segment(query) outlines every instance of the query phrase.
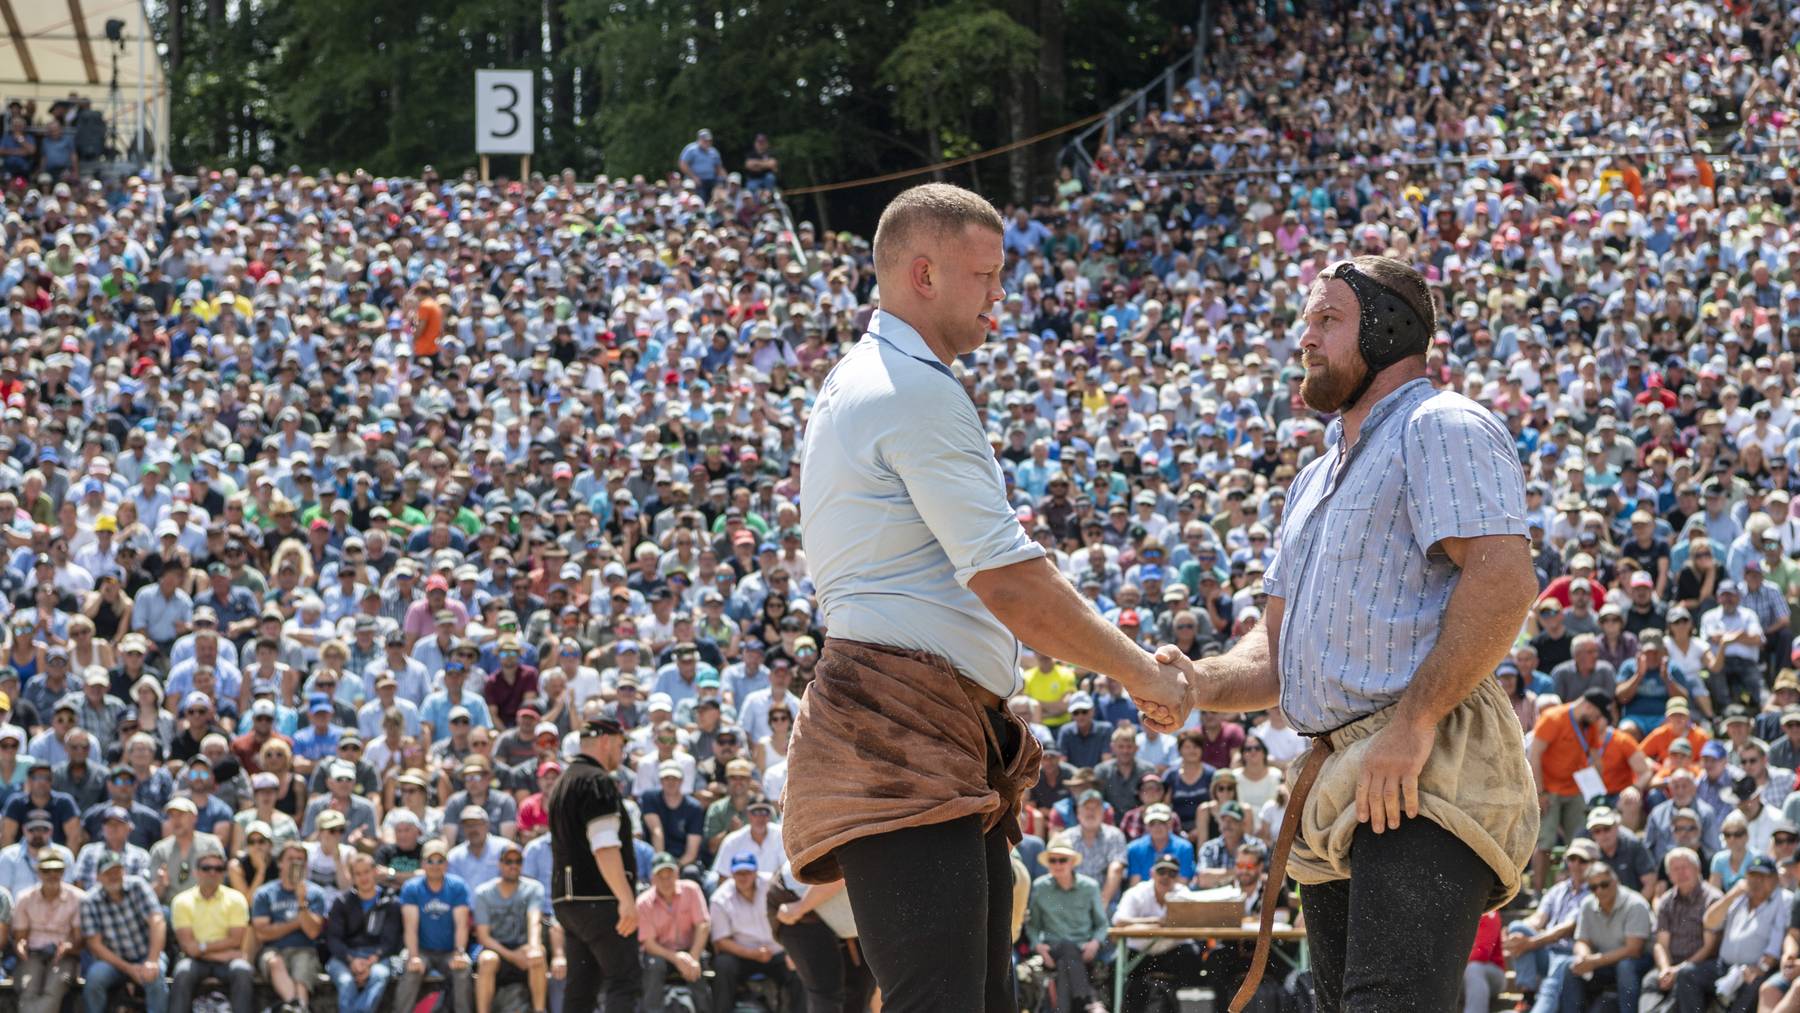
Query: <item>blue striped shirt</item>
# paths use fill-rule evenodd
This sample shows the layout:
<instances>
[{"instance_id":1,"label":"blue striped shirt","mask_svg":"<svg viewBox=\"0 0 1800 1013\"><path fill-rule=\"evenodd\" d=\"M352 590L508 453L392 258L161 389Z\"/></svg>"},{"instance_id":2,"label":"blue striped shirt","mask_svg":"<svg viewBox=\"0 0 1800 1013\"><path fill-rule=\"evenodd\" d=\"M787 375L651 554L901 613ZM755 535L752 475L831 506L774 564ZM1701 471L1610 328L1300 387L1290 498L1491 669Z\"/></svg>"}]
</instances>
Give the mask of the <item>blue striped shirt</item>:
<instances>
[{"instance_id":1,"label":"blue striped shirt","mask_svg":"<svg viewBox=\"0 0 1800 1013\"><path fill-rule=\"evenodd\" d=\"M1290 723L1302 733L1321 734L1396 703L1436 642L1443 613L1460 570L1435 546L1444 538L1526 534L1523 475L1511 437L1492 413L1457 393L1436 391L1423 377L1402 386L1375 404L1348 454L1342 443L1342 420L1333 421L1327 433L1328 449L1295 477L1264 583L1269 594L1286 602L1277 663L1281 681L1281 706Z\"/></svg>"}]
</instances>

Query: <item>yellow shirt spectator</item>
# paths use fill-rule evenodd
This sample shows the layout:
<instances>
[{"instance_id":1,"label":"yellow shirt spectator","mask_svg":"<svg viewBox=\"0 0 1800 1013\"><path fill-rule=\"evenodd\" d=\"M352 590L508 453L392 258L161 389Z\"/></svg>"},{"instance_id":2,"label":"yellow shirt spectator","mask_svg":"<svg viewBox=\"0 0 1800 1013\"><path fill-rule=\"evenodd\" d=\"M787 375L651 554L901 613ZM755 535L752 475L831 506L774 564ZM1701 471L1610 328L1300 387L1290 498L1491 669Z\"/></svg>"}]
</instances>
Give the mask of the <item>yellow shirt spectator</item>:
<instances>
[{"instance_id":1,"label":"yellow shirt spectator","mask_svg":"<svg viewBox=\"0 0 1800 1013\"><path fill-rule=\"evenodd\" d=\"M1046 658L1039 658L1039 666L1026 670L1024 678L1024 692L1031 698L1039 702L1043 714L1042 720L1046 727L1053 729L1059 728L1071 719L1064 709L1067 697L1078 689L1076 673L1067 666ZM1050 661L1050 668L1041 667L1045 661Z\"/></svg>"},{"instance_id":2,"label":"yellow shirt spectator","mask_svg":"<svg viewBox=\"0 0 1800 1013\"><path fill-rule=\"evenodd\" d=\"M191 928L197 942L209 945L229 940L234 945L241 937L242 929L249 924L249 908L244 896L233 888L221 885L211 898L202 897L199 886L192 887L177 895L171 903L171 918L174 929Z\"/></svg>"}]
</instances>

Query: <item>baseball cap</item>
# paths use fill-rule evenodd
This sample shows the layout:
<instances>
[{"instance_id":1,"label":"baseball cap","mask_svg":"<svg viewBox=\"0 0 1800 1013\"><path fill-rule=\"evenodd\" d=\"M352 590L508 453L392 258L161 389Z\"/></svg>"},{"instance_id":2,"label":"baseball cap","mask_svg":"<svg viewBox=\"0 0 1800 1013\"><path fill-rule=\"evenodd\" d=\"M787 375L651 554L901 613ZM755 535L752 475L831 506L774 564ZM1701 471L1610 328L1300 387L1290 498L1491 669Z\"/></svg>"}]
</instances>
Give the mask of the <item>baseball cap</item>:
<instances>
[{"instance_id":1,"label":"baseball cap","mask_svg":"<svg viewBox=\"0 0 1800 1013\"><path fill-rule=\"evenodd\" d=\"M1079 691L1071 695L1067 708L1068 712L1073 713L1080 710L1094 710L1094 701L1088 693Z\"/></svg>"},{"instance_id":2,"label":"baseball cap","mask_svg":"<svg viewBox=\"0 0 1800 1013\"><path fill-rule=\"evenodd\" d=\"M1146 807L1142 820L1147 824L1153 822L1174 822L1174 814L1171 807L1162 803L1156 803Z\"/></svg>"},{"instance_id":3,"label":"baseball cap","mask_svg":"<svg viewBox=\"0 0 1800 1013\"><path fill-rule=\"evenodd\" d=\"M1589 811L1586 821L1586 827L1591 830L1597 828L1618 826L1620 821L1619 814L1610 807L1598 806Z\"/></svg>"},{"instance_id":4,"label":"baseball cap","mask_svg":"<svg viewBox=\"0 0 1800 1013\"><path fill-rule=\"evenodd\" d=\"M758 862L755 853L746 851L738 854L730 861L730 870L733 874L743 871L758 872Z\"/></svg>"}]
</instances>

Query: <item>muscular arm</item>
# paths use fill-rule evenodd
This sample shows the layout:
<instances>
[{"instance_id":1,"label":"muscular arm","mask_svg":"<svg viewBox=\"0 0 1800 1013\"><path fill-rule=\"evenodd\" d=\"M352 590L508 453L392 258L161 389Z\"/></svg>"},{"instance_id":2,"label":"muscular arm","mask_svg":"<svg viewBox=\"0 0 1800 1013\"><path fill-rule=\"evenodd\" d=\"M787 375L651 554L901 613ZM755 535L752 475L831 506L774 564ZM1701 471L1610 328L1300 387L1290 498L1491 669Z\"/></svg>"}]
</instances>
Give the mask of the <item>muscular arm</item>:
<instances>
[{"instance_id":1,"label":"muscular arm","mask_svg":"<svg viewBox=\"0 0 1800 1013\"><path fill-rule=\"evenodd\" d=\"M1095 612L1047 557L1039 557L975 573L967 584L990 612L1032 650L1118 679L1143 709L1148 723L1157 731L1171 731L1185 716L1186 689L1176 670L1157 665L1156 660ZM1151 710L1166 710L1166 720L1157 721Z\"/></svg>"},{"instance_id":2,"label":"muscular arm","mask_svg":"<svg viewBox=\"0 0 1800 1013\"><path fill-rule=\"evenodd\" d=\"M1491 677L1496 666L1505 658L1528 608L1536 595L1536 580L1526 540L1513 535L1444 539L1438 544L1462 572L1448 602L1437 642L1416 671L1398 705L1394 721L1431 729L1462 702L1480 682Z\"/></svg>"},{"instance_id":3,"label":"muscular arm","mask_svg":"<svg viewBox=\"0 0 1800 1013\"><path fill-rule=\"evenodd\" d=\"M1235 713L1270 709L1279 703L1280 688L1277 664L1280 631L1285 610L1285 599L1270 596L1262 619L1226 653L1194 663L1190 698L1193 706L1203 710ZM1180 652L1171 645L1158 650L1158 660L1179 664Z\"/></svg>"},{"instance_id":4,"label":"muscular arm","mask_svg":"<svg viewBox=\"0 0 1800 1013\"><path fill-rule=\"evenodd\" d=\"M1445 539L1437 543L1462 572L1445 609L1437 642L1416 671L1395 708L1393 719L1375 735L1383 741L1369 747L1355 797L1358 820L1369 822L1376 833L1399 828L1402 816L1418 817L1418 778L1434 746L1437 724L1474 691L1506 655L1528 608L1538 593L1526 539L1511 535Z\"/></svg>"}]
</instances>

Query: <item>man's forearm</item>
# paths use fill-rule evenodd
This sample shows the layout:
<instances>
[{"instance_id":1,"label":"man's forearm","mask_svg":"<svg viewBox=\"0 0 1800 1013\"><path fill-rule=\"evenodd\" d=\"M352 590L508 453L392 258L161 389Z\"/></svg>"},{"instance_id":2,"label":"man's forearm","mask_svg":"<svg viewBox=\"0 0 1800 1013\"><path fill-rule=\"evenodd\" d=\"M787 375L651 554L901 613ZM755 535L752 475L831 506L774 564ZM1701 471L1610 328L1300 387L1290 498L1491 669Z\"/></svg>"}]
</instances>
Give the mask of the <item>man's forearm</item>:
<instances>
[{"instance_id":1,"label":"man's forearm","mask_svg":"<svg viewBox=\"0 0 1800 1013\"><path fill-rule=\"evenodd\" d=\"M1195 693L1203 709L1230 713L1266 710L1279 704L1280 684L1270 643L1271 629L1261 621L1227 652L1195 663L1197 675Z\"/></svg>"},{"instance_id":2,"label":"man's forearm","mask_svg":"<svg viewBox=\"0 0 1800 1013\"><path fill-rule=\"evenodd\" d=\"M1537 591L1529 557L1522 543L1509 548L1498 539L1481 539L1469 541L1460 576L1447 604L1438 640L1416 671L1397 705L1394 721L1422 728L1434 727L1496 669L1509 652L1521 622Z\"/></svg>"},{"instance_id":3,"label":"man's forearm","mask_svg":"<svg viewBox=\"0 0 1800 1013\"><path fill-rule=\"evenodd\" d=\"M1150 655L1102 618L1046 557L1040 557L978 574L969 582L990 612L1029 648L1075 666L1117 678L1129 690L1156 667Z\"/></svg>"}]
</instances>

